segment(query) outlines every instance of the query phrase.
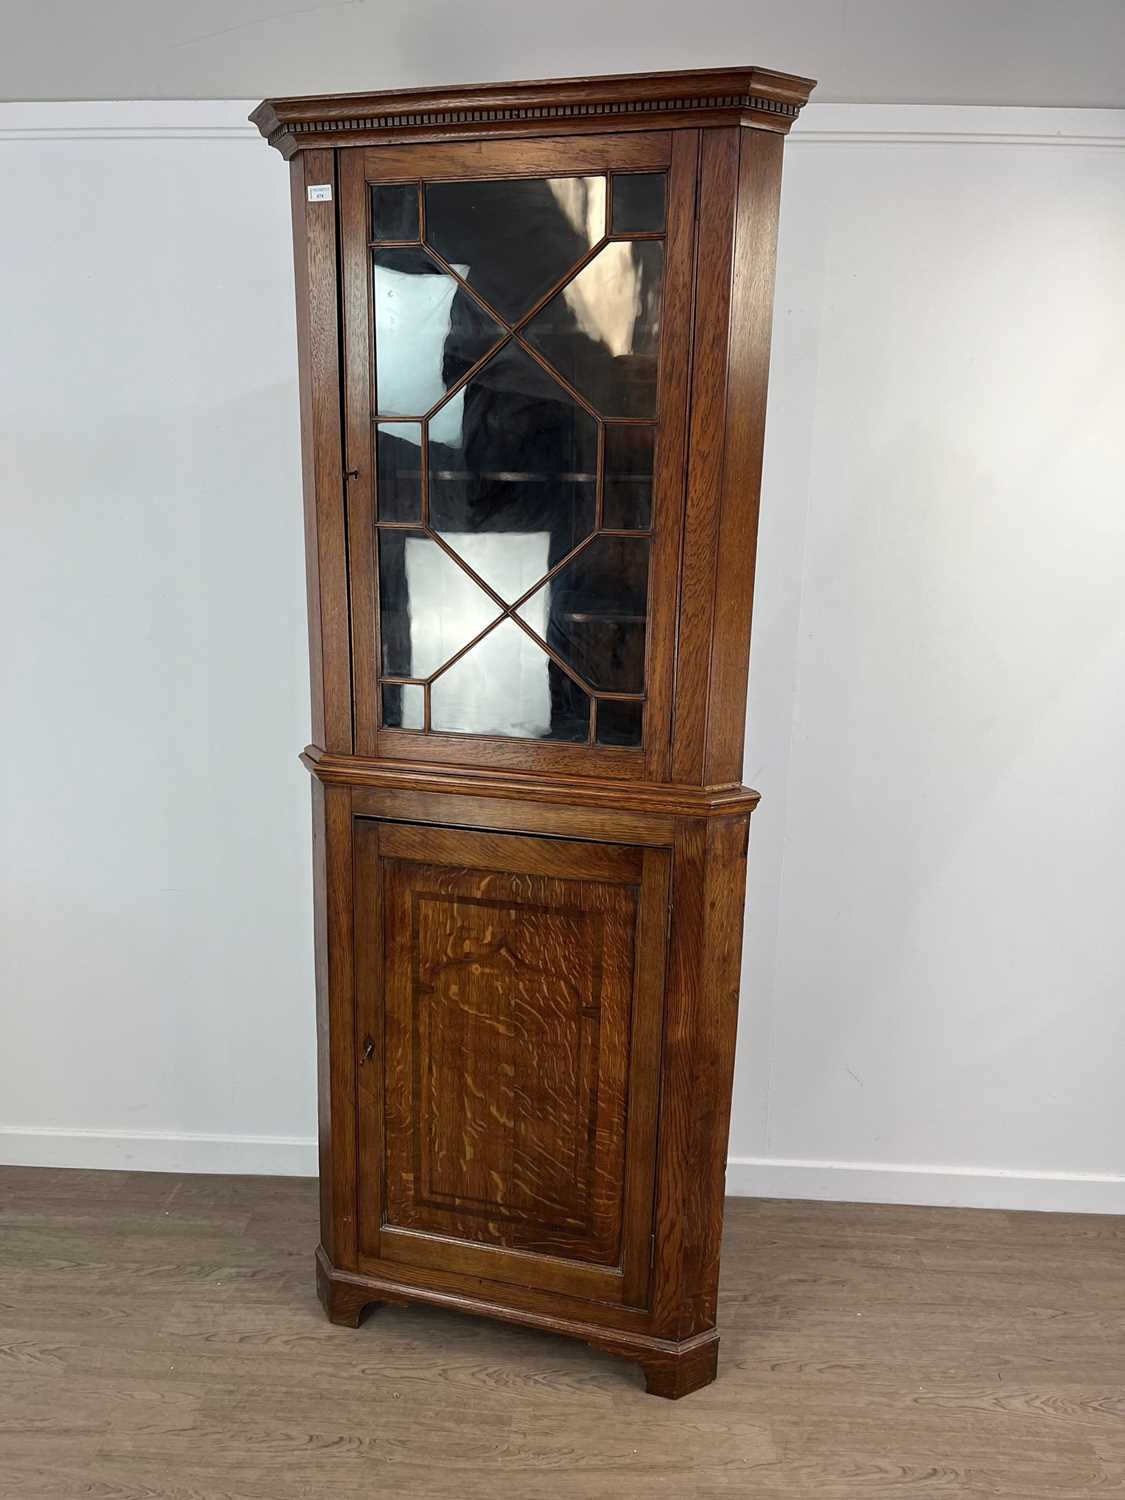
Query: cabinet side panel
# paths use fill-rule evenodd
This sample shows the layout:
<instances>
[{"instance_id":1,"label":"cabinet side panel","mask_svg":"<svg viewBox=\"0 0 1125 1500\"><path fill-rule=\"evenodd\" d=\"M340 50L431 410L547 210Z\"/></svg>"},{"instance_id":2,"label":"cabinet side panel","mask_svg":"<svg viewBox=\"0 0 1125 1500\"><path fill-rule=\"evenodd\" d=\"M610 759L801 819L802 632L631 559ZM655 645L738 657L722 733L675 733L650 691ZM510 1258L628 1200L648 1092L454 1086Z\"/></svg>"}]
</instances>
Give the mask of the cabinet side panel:
<instances>
[{"instance_id":1,"label":"cabinet side panel","mask_svg":"<svg viewBox=\"0 0 1125 1500\"><path fill-rule=\"evenodd\" d=\"M743 816L704 822L683 820L678 833L674 865L672 925L666 1013L652 1331L665 1338L684 1339L714 1326L719 1257L722 1229L726 1149L737 1020L747 819Z\"/></svg>"},{"instance_id":2,"label":"cabinet side panel","mask_svg":"<svg viewBox=\"0 0 1125 1500\"><path fill-rule=\"evenodd\" d=\"M355 1066L352 933L353 925L352 828L350 791L342 787L326 787L313 779L314 921L317 1005L319 1146L321 1239L330 1260L339 1267L354 1268L356 1261L356 1185Z\"/></svg>"},{"instance_id":3,"label":"cabinet side panel","mask_svg":"<svg viewBox=\"0 0 1125 1500\"><path fill-rule=\"evenodd\" d=\"M693 310L695 214L699 145L699 132L681 131L675 133L668 181L666 278L664 292L662 344L658 401L661 454L656 470L653 578L676 580L681 551L691 359L691 323ZM647 772L654 780L667 780L671 754L676 624L673 612L649 605L649 725L646 752Z\"/></svg>"},{"instance_id":4,"label":"cabinet side panel","mask_svg":"<svg viewBox=\"0 0 1125 1500\"><path fill-rule=\"evenodd\" d=\"M316 1007L318 1108L318 1169L321 1233L321 1241L330 1259L335 1256L333 1175L331 1159L331 1041L329 985L327 883L325 809L326 787L315 777L311 779L312 843L314 915L314 960Z\"/></svg>"},{"instance_id":5,"label":"cabinet side panel","mask_svg":"<svg viewBox=\"0 0 1125 1500\"><path fill-rule=\"evenodd\" d=\"M682 555L672 760L672 781L701 784L706 751L710 657L715 618L715 575L722 497L723 456L732 262L737 194L739 133L736 128L701 131L697 240L696 296L685 516Z\"/></svg>"},{"instance_id":6,"label":"cabinet side panel","mask_svg":"<svg viewBox=\"0 0 1125 1500\"><path fill-rule=\"evenodd\" d=\"M355 793L352 797L352 821L354 889L355 1012L356 1022L357 1242L360 1256L378 1257L381 1252L380 1232L384 1214L384 1060L385 1056L383 939L384 933L382 876L379 855L379 824L373 819L356 817Z\"/></svg>"},{"instance_id":7,"label":"cabinet side panel","mask_svg":"<svg viewBox=\"0 0 1125 1500\"><path fill-rule=\"evenodd\" d=\"M703 924L703 887L706 853L706 824L701 820L678 820L673 858L671 925L669 941L662 1067L652 1301L654 1333L665 1338L679 1338L680 1312L684 1296L684 1263L687 1232L686 1213L695 1167L691 1132L695 1049L704 1021L700 965Z\"/></svg>"},{"instance_id":8,"label":"cabinet side panel","mask_svg":"<svg viewBox=\"0 0 1125 1500\"><path fill-rule=\"evenodd\" d=\"M315 497L316 493L313 431L311 365L309 347L309 286L305 218L305 180L303 159L298 156L290 165L290 177L299 376L300 431L308 633L310 671L311 731L313 744L325 746L325 723L322 633L320 606L320 574Z\"/></svg>"},{"instance_id":9,"label":"cabinet side panel","mask_svg":"<svg viewBox=\"0 0 1125 1500\"><path fill-rule=\"evenodd\" d=\"M690 1178L684 1270L686 1296L680 1337L689 1337L715 1325L723 1217L727 1152L739 1001L748 825L746 817L714 820L707 829L700 981L702 992L701 1029L696 1042L691 1128L694 1170Z\"/></svg>"},{"instance_id":10,"label":"cabinet side panel","mask_svg":"<svg viewBox=\"0 0 1125 1500\"><path fill-rule=\"evenodd\" d=\"M712 785L737 780L742 774L748 668L773 305L777 226L784 137L760 130L741 130L738 199L731 298L725 433L708 719L704 782Z\"/></svg>"},{"instance_id":11,"label":"cabinet side panel","mask_svg":"<svg viewBox=\"0 0 1125 1500\"><path fill-rule=\"evenodd\" d=\"M308 184L334 184L334 152L322 150L303 153L291 166L301 420L301 434L314 742L326 749L349 753L352 747L348 594L341 441L335 202L307 202Z\"/></svg>"},{"instance_id":12,"label":"cabinet side panel","mask_svg":"<svg viewBox=\"0 0 1125 1500\"><path fill-rule=\"evenodd\" d=\"M656 1004L635 1004L630 1073L628 1131L629 1162L627 1167L624 1229L632 1251L626 1254L626 1302L637 1306L646 1305L651 1281L654 1190L658 1144L661 1062L672 862L667 849L645 849L637 928L635 997L653 996Z\"/></svg>"}]
</instances>

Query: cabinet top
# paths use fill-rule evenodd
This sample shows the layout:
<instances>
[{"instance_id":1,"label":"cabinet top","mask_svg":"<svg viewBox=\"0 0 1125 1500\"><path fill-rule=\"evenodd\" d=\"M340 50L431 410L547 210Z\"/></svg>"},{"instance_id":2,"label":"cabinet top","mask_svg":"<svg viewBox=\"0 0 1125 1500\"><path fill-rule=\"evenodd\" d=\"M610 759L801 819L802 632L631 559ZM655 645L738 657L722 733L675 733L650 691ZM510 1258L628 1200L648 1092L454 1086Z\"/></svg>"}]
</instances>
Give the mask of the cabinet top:
<instances>
[{"instance_id":1,"label":"cabinet top","mask_svg":"<svg viewBox=\"0 0 1125 1500\"><path fill-rule=\"evenodd\" d=\"M249 117L264 137L287 158L302 150L347 145L370 145L502 135L521 136L591 131L744 125L786 134L815 85L814 80L755 67L740 67L361 93L265 100Z\"/></svg>"}]
</instances>

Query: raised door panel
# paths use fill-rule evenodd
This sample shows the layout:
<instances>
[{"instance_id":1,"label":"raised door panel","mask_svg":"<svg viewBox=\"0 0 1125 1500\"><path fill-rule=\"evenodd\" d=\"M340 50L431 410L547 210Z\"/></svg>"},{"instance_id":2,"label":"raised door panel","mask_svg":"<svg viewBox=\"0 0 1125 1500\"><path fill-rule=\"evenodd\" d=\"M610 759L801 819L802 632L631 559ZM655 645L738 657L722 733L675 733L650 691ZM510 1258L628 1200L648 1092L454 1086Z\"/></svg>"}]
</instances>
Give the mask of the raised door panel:
<instances>
[{"instance_id":1,"label":"raised door panel","mask_svg":"<svg viewBox=\"0 0 1125 1500\"><path fill-rule=\"evenodd\" d=\"M627 1053L636 901L635 887L466 870L394 860L385 867L388 944L415 949L393 958L388 970L386 1032L388 1116L386 1223L488 1243L616 1265L620 1253Z\"/></svg>"},{"instance_id":2,"label":"raised door panel","mask_svg":"<svg viewBox=\"0 0 1125 1500\"><path fill-rule=\"evenodd\" d=\"M640 778L663 775L667 763L688 386L696 133L590 138L589 142L478 142L470 150L422 146L341 152L341 215L356 745L360 754L562 771Z\"/></svg>"},{"instance_id":3,"label":"raised door panel","mask_svg":"<svg viewBox=\"0 0 1125 1500\"><path fill-rule=\"evenodd\" d=\"M358 969L362 1053L368 1053L369 1087L360 1091L360 1245L366 1255L640 1306L648 1283L668 858L662 850L361 820L357 928L367 926Z\"/></svg>"}]
</instances>

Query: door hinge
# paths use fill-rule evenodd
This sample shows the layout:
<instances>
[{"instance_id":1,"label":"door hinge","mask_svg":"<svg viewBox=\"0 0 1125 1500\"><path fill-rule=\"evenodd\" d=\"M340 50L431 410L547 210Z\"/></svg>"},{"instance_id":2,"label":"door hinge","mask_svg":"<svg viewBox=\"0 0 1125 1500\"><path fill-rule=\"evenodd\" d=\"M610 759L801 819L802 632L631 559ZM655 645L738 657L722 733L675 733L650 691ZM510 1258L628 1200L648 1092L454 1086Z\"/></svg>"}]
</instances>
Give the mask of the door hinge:
<instances>
[{"instance_id":1,"label":"door hinge","mask_svg":"<svg viewBox=\"0 0 1125 1500\"><path fill-rule=\"evenodd\" d=\"M655 1264L656 1248L656 1233L650 1234L650 1271Z\"/></svg>"}]
</instances>

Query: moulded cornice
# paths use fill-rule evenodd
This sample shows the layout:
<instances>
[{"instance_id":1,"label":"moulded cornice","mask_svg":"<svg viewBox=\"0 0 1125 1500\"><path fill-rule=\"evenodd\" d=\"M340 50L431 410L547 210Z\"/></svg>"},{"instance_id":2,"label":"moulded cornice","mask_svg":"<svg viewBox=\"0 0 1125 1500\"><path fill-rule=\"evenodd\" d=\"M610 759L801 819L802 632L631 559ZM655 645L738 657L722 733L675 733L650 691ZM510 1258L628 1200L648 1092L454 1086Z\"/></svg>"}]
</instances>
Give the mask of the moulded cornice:
<instances>
[{"instance_id":1,"label":"moulded cornice","mask_svg":"<svg viewBox=\"0 0 1125 1500\"><path fill-rule=\"evenodd\" d=\"M786 134L815 85L813 80L753 67L539 81L266 100L249 115L264 137L286 157L304 149L396 141L443 140L496 134L535 135L555 130L602 131L744 124Z\"/></svg>"},{"instance_id":2,"label":"moulded cornice","mask_svg":"<svg viewBox=\"0 0 1125 1500\"><path fill-rule=\"evenodd\" d=\"M570 778L422 765L412 762L380 760L331 753L310 744L300 757L307 769L325 784L497 797L681 817L717 817L751 813L758 803L761 794L745 786L699 787L648 782L600 781L585 777Z\"/></svg>"}]
</instances>

